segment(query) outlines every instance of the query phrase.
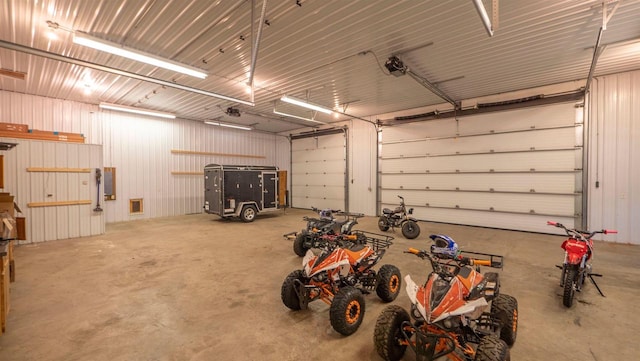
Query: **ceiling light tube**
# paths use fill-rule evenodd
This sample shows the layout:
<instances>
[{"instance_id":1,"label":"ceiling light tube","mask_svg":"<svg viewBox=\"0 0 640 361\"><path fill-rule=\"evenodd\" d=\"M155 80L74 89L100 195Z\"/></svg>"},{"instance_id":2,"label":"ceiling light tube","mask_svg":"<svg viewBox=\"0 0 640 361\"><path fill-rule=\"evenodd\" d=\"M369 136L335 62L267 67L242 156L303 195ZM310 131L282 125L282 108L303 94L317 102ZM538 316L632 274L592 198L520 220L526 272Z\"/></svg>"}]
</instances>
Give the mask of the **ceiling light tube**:
<instances>
[{"instance_id":1,"label":"ceiling light tube","mask_svg":"<svg viewBox=\"0 0 640 361\"><path fill-rule=\"evenodd\" d=\"M255 106L254 101L247 101L240 99L227 96L213 92L187 86L170 81L163 80L139 74L118 69L111 67L66 56L6 41L0 39L0 48L4 48L54 60L76 65L105 72L122 76L129 78L160 85L171 88L213 97L251 106Z\"/></svg>"},{"instance_id":2,"label":"ceiling light tube","mask_svg":"<svg viewBox=\"0 0 640 361\"><path fill-rule=\"evenodd\" d=\"M133 49L126 48L118 44L107 42L80 32L75 32L73 38L73 42L77 44L113 54L119 56L170 70L203 79L207 77L208 74L200 69L181 64L167 59L163 59L153 55L144 53Z\"/></svg>"},{"instance_id":3,"label":"ceiling light tube","mask_svg":"<svg viewBox=\"0 0 640 361\"><path fill-rule=\"evenodd\" d=\"M290 114L278 111L274 109L273 112L275 114L283 116L289 117L306 121L313 122L321 124L327 124L327 123L313 119Z\"/></svg>"},{"instance_id":4,"label":"ceiling light tube","mask_svg":"<svg viewBox=\"0 0 640 361\"><path fill-rule=\"evenodd\" d=\"M297 98L285 95L281 97L281 101L296 105L321 112L327 114L331 114L334 112L333 111L327 108L314 104L308 102Z\"/></svg>"},{"instance_id":5,"label":"ceiling light tube","mask_svg":"<svg viewBox=\"0 0 640 361\"><path fill-rule=\"evenodd\" d=\"M251 130L254 128L250 126L245 126L233 124L225 123L214 121L206 121L203 123L210 125L225 127L237 129L246 130Z\"/></svg>"},{"instance_id":6,"label":"ceiling light tube","mask_svg":"<svg viewBox=\"0 0 640 361\"><path fill-rule=\"evenodd\" d=\"M176 117L174 114L163 112L145 109L114 104L106 103L103 102L99 104L99 108L120 111L139 114L160 117L164 118L175 119Z\"/></svg>"},{"instance_id":7,"label":"ceiling light tube","mask_svg":"<svg viewBox=\"0 0 640 361\"><path fill-rule=\"evenodd\" d=\"M487 32L490 37L494 36L493 31L493 27L485 8L483 2L482 4L482 0L473 0L473 2Z\"/></svg>"}]
</instances>

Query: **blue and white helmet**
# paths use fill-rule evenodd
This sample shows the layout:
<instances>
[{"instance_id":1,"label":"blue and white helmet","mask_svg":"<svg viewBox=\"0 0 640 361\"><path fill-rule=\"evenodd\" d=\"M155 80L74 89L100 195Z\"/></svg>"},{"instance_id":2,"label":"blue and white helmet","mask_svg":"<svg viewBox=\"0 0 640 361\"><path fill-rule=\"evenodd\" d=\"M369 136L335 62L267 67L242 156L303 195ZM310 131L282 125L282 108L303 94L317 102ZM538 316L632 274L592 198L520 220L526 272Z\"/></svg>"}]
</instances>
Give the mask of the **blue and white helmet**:
<instances>
[{"instance_id":1,"label":"blue and white helmet","mask_svg":"<svg viewBox=\"0 0 640 361\"><path fill-rule=\"evenodd\" d=\"M435 243L430 249L432 254L449 258L453 258L457 256L459 251L457 243L450 237L445 235L431 235L429 236Z\"/></svg>"},{"instance_id":2,"label":"blue and white helmet","mask_svg":"<svg viewBox=\"0 0 640 361\"><path fill-rule=\"evenodd\" d=\"M319 214L321 219L331 220L333 219L332 210L330 209L324 209L319 212Z\"/></svg>"}]
</instances>

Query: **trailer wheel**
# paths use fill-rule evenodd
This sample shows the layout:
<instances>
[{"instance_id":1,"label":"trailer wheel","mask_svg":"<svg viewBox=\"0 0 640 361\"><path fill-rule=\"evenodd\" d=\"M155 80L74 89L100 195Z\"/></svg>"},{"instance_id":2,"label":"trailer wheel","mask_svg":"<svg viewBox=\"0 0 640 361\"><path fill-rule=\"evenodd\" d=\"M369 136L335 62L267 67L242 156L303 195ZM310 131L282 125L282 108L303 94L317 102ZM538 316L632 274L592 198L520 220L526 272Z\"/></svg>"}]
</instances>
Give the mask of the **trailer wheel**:
<instances>
[{"instance_id":1,"label":"trailer wheel","mask_svg":"<svg viewBox=\"0 0 640 361\"><path fill-rule=\"evenodd\" d=\"M246 205L248 206L244 206L240 214L240 217L243 222L252 222L255 218L257 214L257 209L252 205Z\"/></svg>"}]
</instances>

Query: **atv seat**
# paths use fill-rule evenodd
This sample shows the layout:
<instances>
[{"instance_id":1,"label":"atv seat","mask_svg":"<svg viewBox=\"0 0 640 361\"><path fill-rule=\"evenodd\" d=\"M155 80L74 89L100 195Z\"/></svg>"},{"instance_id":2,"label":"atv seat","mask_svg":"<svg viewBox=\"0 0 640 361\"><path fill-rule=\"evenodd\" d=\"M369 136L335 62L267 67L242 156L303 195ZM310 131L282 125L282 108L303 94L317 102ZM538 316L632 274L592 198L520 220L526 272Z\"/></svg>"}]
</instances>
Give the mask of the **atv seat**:
<instances>
[{"instance_id":1,"label":"atv seat","mask_svg":"<svg viewBox=\"0 0 640 361\"><path fill-rule=\"evenodd\" d=\"M369 254L372 250L371 248L363 245L354 245L354 247L349 248L345 248L344 250L348 256L350 264L354 265L358 263Z\"/></svg>"}]
</instances>

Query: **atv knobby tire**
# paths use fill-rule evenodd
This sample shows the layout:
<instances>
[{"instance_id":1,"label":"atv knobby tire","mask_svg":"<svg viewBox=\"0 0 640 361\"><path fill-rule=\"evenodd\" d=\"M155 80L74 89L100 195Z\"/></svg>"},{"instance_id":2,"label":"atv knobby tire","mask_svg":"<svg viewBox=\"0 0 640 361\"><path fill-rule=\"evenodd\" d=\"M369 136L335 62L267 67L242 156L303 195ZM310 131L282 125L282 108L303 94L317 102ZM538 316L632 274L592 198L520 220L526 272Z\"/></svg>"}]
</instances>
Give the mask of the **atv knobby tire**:
<instances>
[{"instance_id":1,"label":"atv knobby tire","mask_svg":"<svg viewBox=\"0 0 640 361\"><path fill-rule=\"evenodd\" d=\"M339 333L346 336L353 334L359 327L363 319L365 311L365 305L364 298L360 290L351 286L346 286L339 290L334 297L330 307L330 322L333 328Z\"/></svg>"},{"instance_id":2,"label":"atv knobby tire","mask_svg":"<svg viewBox=\"0 0 640 361\"><path fill-rule=\"evenodd\" d=\"M506 343L502 340L494 336L489 335L482 338L477 348L476 353L475 361L510 361L510 354L509 349Z\"/></svg>"},{"instance_id":3,"label":"atv knobby tire","mask_svg":"<svg viewBox=\"0 0 640 361\"><path fill-rule=\"evenodd\" d=\"M567 307L571 307L572 306L575 293L575 282L577 278L577 274L578 270L573 267L566 270L566 276L564 280L563 305Z\"/></svg>"},{"instance_id":4,"label":"atv knobby tire","mask_svg":"<svg viewBox=\"0 0 640 361\"><path fill-rule=\"evenodd\" d=\"M301 257L305 256L306 252L310 249L305 246L305 242L307 237L307 233L303 231L297 234L296 237L293 242L293 250L295 254Z\"/></svg>"},{"instance_id":5,"label":"atv knobby tire","mask_svg":"<svg viewBox=\"0 0 640 361\"><path fill-rule=\"evenodd\" d=\"M378 222L378 226L381 231L388 231L389 229L390 228L386 217L382 216L380 216Z\"/></svg>"},{"instance_id":6,"label":"atv knobby tire","mask_svg":"<svg viewBox=\"0 0 640 361\"><path fill-rule=\"evenodd\" d=\"M496 318L500 320L501 325L500 338L511 347L516 341L518 324L518 306L517 301L514 297L504 294L500 294L492 300L491 312Z\"/></svg>"},{"instance_id":7,"label":"atv knobby tire","mask_svg":"<svg viewBox=\"0 0 640 361\"><path fill-rule=\"evenodd\" d=\"M399 343L405 339L401 331L403 322L410 320L408 312L401 307L396 305L390 305L380 314L376 322L374 333L374 342L377 353L386 361L396 361L402 359L408 345Z\"/></svg>"},{"instance_id":8,"label":"atv knobby tire","mask_svg":"<svg viewBox=\"0 0 640 361\"><path fill-rule=\"evenodd\" d=\"M376 292L382 301L387 302L391 302L395 300L399 293L401 288L401 275L399 269L393 265L386 264L381 267L377 275Z\"/></svg>"},{"instance_id":9,"label":"atv knobby tire","mask_svg":"<svg viewBox=\"0 0 640 361\"><path fill-rule=\"evenodd\" d=\"M305 279L304 272L303 270L297 270L290 273L285 279L282 285L281 290L281 297L283 304L292 310L301 310L300 301L295 289L295 285L294 281L299 280L304 283Z\"/></svg>"},{"instance_id":10,"label":"atv knobby tire","mask_svg":"<svg viewBox=\"0 0 640 361\"><path fill-rule=\"evenodd\" d=\"M414 239L418 237L420 233L420 229L418 225L415 221L409 220L408 220L402 224L402 233L405 238L410 239Z\"/></svg>"}]
</instances>

